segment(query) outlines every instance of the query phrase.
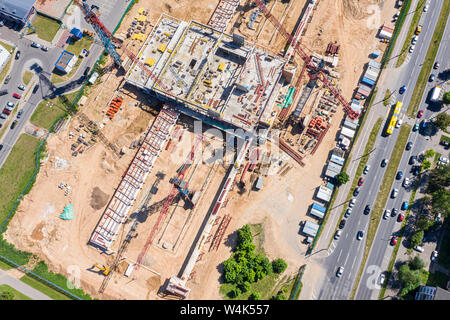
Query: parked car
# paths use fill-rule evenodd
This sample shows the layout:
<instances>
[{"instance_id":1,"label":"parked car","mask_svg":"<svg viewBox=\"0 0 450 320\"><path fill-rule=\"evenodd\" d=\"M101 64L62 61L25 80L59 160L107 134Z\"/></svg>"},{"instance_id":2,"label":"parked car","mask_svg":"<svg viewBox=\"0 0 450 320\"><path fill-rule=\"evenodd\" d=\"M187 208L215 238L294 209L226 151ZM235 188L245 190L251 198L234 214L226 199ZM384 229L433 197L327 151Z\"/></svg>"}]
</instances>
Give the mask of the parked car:
<instances>
[{"instance_id":1,"label":"parked car","mask_svg":"<svg viewBox=\"0 0 450 320\"><path fill-rule=\"evenodd\" d=\"M406 91L406 86L405 85L403 86L399 89L399 93L402 94Z\"/></svg>"},{"instance_id":2,"label":"parked car","mask_svg":"<svg viewBox=\"0 0 450 320\"><path fill-rule=\"evenodd\" d=\"M353 198L350 200L349 207L352 208L356 202L356 200L357 199Z\"/></svg>"},{"instance_id":3,"label":"parked car","mask_svg":"<svg viewBox=\"0 0 450 320\"><path fill-rule=\"evenodd\" d=\"M22 96L16 93L13 93L13 97L17 99L20 99L21 97Z\"/></svg>"},{"instance_id":4,"label":"parked car","mask_svg":"<svg viewBox=\"0 0 450 320\"><path fill-rule=\"evenodd\" d=\"M430 74L429 81L429 82L433 82L435 79L435 75L434 74Z\"/></svg>"},{"instance_id":5,"label":"parked car","mask_svg":"<svg viewBox=\"0 0 450 320\"><path fill-rule=\"evenodd\" d=\"M410 183L410 182L409 178L405 177L402 185L404 186L402 187L408 187Z\"/></svg>"},{"instance_id":6,"label":"parked car","mask_svg":"<svg viewBox=\"0 0 450 320\"><path fill-rule=\"evenodd\" d=\"M353 193L354 196L358 196L358 195L360 191L358 186L357 189L356 187Z\"/></svg>"},{"instance_id":7,"label":"parked car","mask_svg":"<svg viewBox=\"0 0 450 320\"><path fill-rule=\"evenodd\" d=\"M38 48L42 47L41 46L41 45L35 42L32 42L31 45L31 47Z\"/></svg>"},{"instance_id":8,"label":"parked car","mask_svg":"<svg viewBox=\"0 0 450 320\"><path fill-rule=\"evenodd\" d=\"M391 213L392 212L388 209L385 209L383 217L383 219L387 220L389 217Z\"/></svg>"},{"instance_id":9,"label":"parked car","mask_svg":"<svg viewBox=\"0 0 450 320\"><path fill-rule=\"evenodd\" d=\"M404 201L402 204L401 209L403 210L407 210L408 208L408 201Z\"/></svg>"},{"instance_id":10,"label":"parked car","mask_svg":"<svg viewBox=\"0 0 450 320\"><path fill-rule=\"evenodd\" d=\"M417 156L413 155L414 156L411 156L408 163L411 165L414 165L415 164L417 160Z\"/></svg>"},{"instance_id":11,"label":"parked car","mask_svg":"<svg viewBox=\"0 0 450 320\"><path fill-rule=\"evenodd\" d=\"M361 176L358 182L358 186L361 186L364 182L364 180Z\"/></svg>"},{"instance_id":12,"label":"parked car","mask_svg":"<svg viewBox=\"0 0 450 320\"><path fill-rule=\"evenodd\" d=\"M400 215L399 213L397 220L398 222L402 222L404 219L404 215L402 212Z\"/></svg>"},{"instance_id":13,"label":"parked car","mask_svg":"<svg viewBox=\"0 0 450 320\"><path fill-rule=\"evenodd\" d=\"M352 208L347 208L346 213L345 211L344 217L347 218L349 217L352 211Z\"/></svg>"},{"instance_id":14,"label":"parked car","mask_svg":"<svg viewBox=\"0 0 450 320\"><path fill-rule=\"evenodd\" d=\"M86 67L86 68L83 74L85 76L87 76L90 70L90 67Z\"/></svg>"},{"instance_id":15,"label":"parked car","mask_svg":"<svg viewBox=\"0 0 450 320\"><path fill-rule=\"evenodd\" d=\"M440 65L439 62L436 61L433 66L433 69L438 69Z\"/></svg>"},{"instance_id":16,"label":"parked car","mask_svg":"<svg viewBox=\"0 0 450 320\"><path fill-rule=\"evenodd\" d=\"M7 101L7 106L10 107L14 107L15 105L15 104L9 101Z\"/></svg>"},{"instance_id":17,"label":"parked car","mask_svg":"<svg viewBox=\"0 0 450 320\"><path fill-rule=\"evenodd\" d=\"M6 115L3 111L0 115L0 118L5 119L7 118L7 113Z\"/></svg>"},{"instance_id":18,"label":"parked car","mask_svg":"<svg viewBox=\"0 0 450 320\"><path fill-rule=\"evenodd\" d=\"M431 261L433 261L437 260L438 256L438 252L435 250L434 250L431 255Z\"/></svg>"},{"instance_id":19,"label":"parked car","mask_svg":"<svg viewBox=\"0 0 450 320\"><path fill-rule=\"evenodd\" d=\"M383 159L381 163L381 167L385 167L388 163L388 159Z\"/></svg>"},{"instance_id":20,"label":"parked car","mask_svg":"<svg viewBox=\"0 0 450 320\"><path fill-rule=\"evenodd\" d=\"M3 144L0 144L0 150L4 149L3 148Z\"/></svg>"},{"instance_id":21,"label":"parked car","mask_svg":"<svg viewBox=\"0 0 450 320\"><path fill-rule=\"evenodd\" d=\"M359 232L358 230L357 236L357 240L361 240L363 238L364 234L364 233L361 229Z\"/></svg>"},{"instance_id":22,"label":"parked car","mask_svg":"<svg viewBox=\"0 0 450 320\"><path fill-rule=\"evenodd\" d=\"M4 90L0 90L0 96L8 94L8 90L6 89L2 89Z\"/></svg>"},{"instance_id":23,"label":"parked car","mask_svg":"<svg viewBox=\"0 0 450 320\"><path fill-rule=\"evenodd\" d=\"M450 142L445 140L442 140L441 139L440 144L446 148L446 149L450 147Z\"/></svg>"},{"instance_id":24,"label":"parked car","mask_svg":"<svg viewBox=\"0 0 450 320\"><path fill-rule=\"evenodd\" d=\"M16 53L15 58L17 61L20 57L21 52L19 49Z\"/></svg>"},{"instance_id":25,"label":"parked car","mask_svg":"<svg viewBox=\"0 0 450 320\"><path fill-rule=\"evenodd\" d=\"M345 225L346 221L347 220L343 219L341 221L340 220L339 229L343 229Z\"/></svg>"},{"instance_id":26,"label":"parked car","mask_svg":"<svg viewBox=\"0 0 450 320\"><path fill-rule=\"evenodd\" d=\"M416 131L419 129L419 124L416 123L413 128L412 130L415 132Z\"/></svg>"},{"instance_id":27,"label":"parked car","mask_svg":"<svg viewBox=\"0 0 450 320\"><path fill-rule=\"evenodd\" d=\"M341 267L338 268L336 275L337 277L341 277L343 273L344 269L345 268L341 266Z\"/></svg>"},{"instance_id":28,"label":"parked car","mask_svg":"<svg viewBox=\"0 0 450 320\"><path fill-rule=\"evenodd\" d=\"M448 158L440 156L442 157L439 158L439 162L440 162L444 164L448 164L450 160Z\"/></svg>"},{"instance_id":29,"label":"parked car","mask_svg":"<svg viewBox=\"0 0 450 320\"><path fill-rule=\"evenodd\" d=\"M396 123L395 127L398 128L402 125L403 121L402 119L399 119Z\"/></svg>"},{"instance_id":30,"label":"parked car","mask_svg":"<svg viewBox=\"0 0 450 320\"><path fill-rule=\"evenodd\" d=\"M22 109L20 110L19 110L17 114L17 118L20 119L23 112L23 109Z\"/></svg>"},{"instance_id":31,"label":"parked car","mask_svg":"<svg viewBox=\"0 0 450 320\"><path fill-rule=\"evenodd\" d=\"M11 111L5 108L3 111L3 114L10 115Z\"/></svg>"},{"instance_id":32,"label":"parked car","mask_svg":"<svg viewBox=\"0 0 450 320\"><path fill-rule=\"evenodd\" d=\"M413 53L415 48L415 45L414 44L410 46L409 49L409 53Z\"/></svg>"},{"instance_id":33,"label":"parked car","mask_svg":"<svg viewBox=\"0 0 450 320\"><path fill-rule=\"evenodd\" d=\"M411 43L413 45L415 45L417 43L418 37L416 34L415 36L413 36Z\"/></svg>"},{"instance_id":34,"label":"parked car","mask_svg":"<svg viewBox=\"0 0 450 320\"><path fill-rule=\"evenodd\" d=\"M403 175L403 172L402 171L398 171L396 177L397 181L398 180L402 179Z\"/></svg>"},{"instance_id":35,"label":"parked car","mask_svg":"<svg viewBox=\"0 0 450 320\"><path fill-rule=\"evenodd\" d=\"M338 240L342 232L342 230L338 229L335 234L334 239L337 240Z\"/></svg>"},{"instance_id":36,"label":"parked car","mask_svg":"<svg viewBox=\"0 0 450 320\"><path fill-rule=\"evenodd\" d=\"M11 76L9 75L5 78L4 83L4 84L8 84L11 78Z\"/></svg>"},{"instance_id":37,"label":"parked car","mask_svg":"<svg viewBox=\"0 0 450 320\"><path fill-rule=\"evenodd\" d=\"M393 245L397 244L398 237L396 236L392 236L391 240L390 244L391 242L391 245Z\"/></svg>"},{"instance_id":38,"label":"parked car","mask_svg":"<svg viewBox=\"0 0 450 320\"><path fill-rule=\"evenodd\" d=\"M383 273L381 273L379 277L378 282L379 285L383 285L385 281L385 274Z\"/></svg>"},{"instance_id":39,"label":"parked car","mask_svg":"<svg viewBox=\"0 0 450 320\"><path fill-rule=\"evenodd\" d=\"M416 165L412 167L411 170L411 171L414 176L418 176L420 173L421 167L420 165Z\"/></svg>"},{"instance_id":40,"label":"parked car","mask_svg":"<svg viewBox=\"0 0 450 320\"><path fill-rule=\"evenodd\" d=\"M415 35L419 35L421 33L422 29L422 25L418 25L416 28L415 33Z\"/></svg>"},{"instance_id":41,"label":"parked car","mask_svg":"<svg viewBox=\"0 0 450 320\"><path fill-rule=\"evenodd\" d=\"M18 87L18 89L22 90L23 92L25 88L24 85L20 84Z\"/></svg>"},{"instance_id":42,"label":"parked car","mask_svg":"<svg viewBox=\"0 0 450 320\"><path fill-rule=\"evenodd\" d=\"M366 205L365 209L364 210L364 214L368 215L370 213L371 207L370 205Z\"/></svg>"},{"instance_id":43,"label":"parked car","mask_svg":"<svg viewBox=\"0 0 450 320\"><path fill-rule=\"evenodd\" d=\"M392 217L395 217L397 215L398 211L398 209L397 208L393 208L392 213Z\"/></svg>"},{"instance_id":44,"label":"parked car","mask_svg":"<svg viewBox=\"0 0 450 320\"><path fill-rule=\"evenodd\" d=\"M395 187L392 191L391 196L392 198L396 198L398 194L399 190L396 188Z\"/></svg>"},{"instance_id":45,"label":"parked car","mask_svg":"<svg viewBox=\"0 0 450 320\"><path fill-rule=\"evenodd\" d=\"M414 247L414 251L415 250L421 253L424 252L424 248L421 246L418 245Z\"/></svg>"},{"instance_id":46,"label":"parked car","mask_svg":"<svg viewBox=\"0 0 450 320\"><path fill-rule=\"evenodd\" d=\"M48 48L47 47L42 45L41 47L41 51L42 50L46 52L48 51Z\"/></svg>"},{"instance_id":47,"label":"parked car","mask_svg":"<svg viewBox=\"0 0 450 320\"><path fill-rule=\"evenodd\" d=\"M408 151L412 148L413 144L411 141L409 142L408 142L406 146L406 150Z\"/></svg>"},{"instance_id":48,"label":"parked car","mask_svg":"<svg viewBox=\"0 0 450 320\"><path fill-rule=\"evenodd\" d=\"M370 166L371 165L366 165L364 169L363 174L367 174L369 172Z\"/></svg>"},{"instance_id":49,"label":"parked car","mask_svg":"<svg viewBox=\"0 0 450 320\"><path fill-rule=\"evenodd\" d=\"M17 120L14 120L11 125L10 129L14 129L17 124Z\"/></svg>"},{"instance_id":50,"label":"parked car","mask_svg":"<svg viewBox=\"0 0 450 320\"><path fill-rule=\"evenodd\" d=\"M37 85L34 86L36 87L34 87L32 92L34 95L37 91L39 87L38 83Z\"/></svg>"},{"instance_id":51,"label":"parked car","mask_svg":"<svg viewBox=\"0 0 450 320\"><path fill-rule=\"evenodd\" d=\"M426 4L423 9L423 12L427 12L429 8L429 4Z\"/></svg>"},{"instance_id":52,"label":"parked car","mask_svg":"<svg viewBox=\"0 0 450 320\"><path fill-rule=\"evenodd\" d=\"M419 110L417 116L419 118L421 118L423 116L424 110Z\"/></svg>"}]
</instances>

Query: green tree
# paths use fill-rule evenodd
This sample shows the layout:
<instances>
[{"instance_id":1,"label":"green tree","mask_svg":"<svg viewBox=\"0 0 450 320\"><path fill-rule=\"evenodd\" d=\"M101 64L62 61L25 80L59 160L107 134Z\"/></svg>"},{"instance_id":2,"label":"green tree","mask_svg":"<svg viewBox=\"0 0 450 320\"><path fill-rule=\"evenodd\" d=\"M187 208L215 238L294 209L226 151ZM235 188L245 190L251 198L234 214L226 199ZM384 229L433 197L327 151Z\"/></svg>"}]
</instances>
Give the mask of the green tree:
<instances>
[{"instance_id":1,"label":"green tree","mask_svg":"<svg viewBox=\"0 0 450 320\"><path fill-rule=\"evenodd\" d=\"M449 116L446 112L442 112L437 115L435 121L434 119L434 124L439 128L445 132L450 124L450 114Z\"/></svg>"},{"instance_id":2,"label":"green tree","mask_svg":"<svg viewBox=\"0 0 450 320\"><path fill-rule=\"evenodd\" d=\"M242 268L232 257L230 258L224 262L223 266L224 276L224 281L227 283L235 283L237 275L241 272Z\"/></svg>"},{"instance_id":3,"label":"green tree","mask_svg":"<svg viewBox=\"0 0 450 320\"><path fill-rule=\"evenodd\" d=\"M272 297L271 300L287 300L285 295L284 295L282 291L278 291L277 295Z\"/></svg>"},{"instance_id":4,"label":"green tree","mask_svg":"<svg viewBox=\"0 0 450 320\"><path fill-rule=\"evenodd\" d=\"M427 150L424 154L424 158L426 159L434 157L435 153L436 152L432 149Z\"/></svg>"},{"instance_id":5,"label":"green tree","mask_svg":"<svg viewBox=\"0 0 450 320\"><path fill-rule=\"evenodd\" d=\"M435 213L440 213L442 214L444 218L448 216L450 211L450 190L446 189L441 189L434 191L432 194L432 207L433 207L432 211Z\"/></svg>"},{"instance_id":6,"label":"green tree","mask_svg":"<svg viewBox=\"0 0 450 320\"><path fill-rule=\"evenodd\" d=\"M8 291L3 291L1 292L0 293L0 300L14 300L14 294L12 292Z\"/></svg>"},{"instance_id":7,"label":"green tree","mask_svg":"<svg viewBox=\"0 0 450 320\"><path fill-rule=\"evenodd\" d=\"M398 273L399 279L403 286L402 291L401 289L400 295L402 296L415 289L420 286L421 280L421 271L419 270L411 270L408 264L404 264L399 268L399 272Z\"/></svg>"},{"instance_id":8,"label":"green tree","mask_svg":"<svg viewBox=\"0 0 450 320\"><path fill-rule=\"evenodd\" d=\"M239 250L244 246L247 244L251 244L253 240L253 238L251 230L249 225L245 225L240 229L238 231L238 239L237 250Z\"/></svg>"},{"instance_id":9,"label":"green tree","mask_svg":"<svg viewBox=\"0 0 450 320\"><path fill-rule=\"evenodd\" d=\"M236 287L229 293L231 293L231 297L233 298L237 298L241 293L241 290L237 287Z\"/></svg>"},{"instance_id":10,"label":"green tree","mask_svg":"<svg viewBox=\"0 0 450 320\"><path fill-rule=\"evenodd\" d=\"M431 194L436 191L450 186L450 165L444 165L442 166L438 166L431 170L429 177L427 192Z\"/></svg>"},{"instance_id":11,"label":"green tree","mask_svg":"<svg viewBox=\"0 0 450 320\"><path fill-rule=\"evenodd\" d=\"M450 91L445 93L444 92L443 99L443 103L446 104L450 104Z\"/></svg>"},{"instance_id":12,"label":"green tree","mask_svg":"<svg viewBox=\"0 0 450 320\"><path fill-rule=\"evenodd\" d=\"M272 268L274 272L278 274L284 272L287 267L287 264L283 259L279 258L272 261Z\"/></svg>"},{"instance_id":13,"label":"green tree","mask_svg":"<svg viewBox=\"0 0 450 320\"><path fill-rule=\"evenodd\" d=\"M253 293L249 296L248 300L261 300L261 294L259 293Z\"/></svg>"},{"instance_id":14,"label":"green tree","mask_svg":"<svg viewBox=\"0 0 450 320\"><path fill-rule=\"evenodd\" d=\"M416 228L420 231L426 231L434 225L435 221L431 219L429 219L422 217L423 218L419 218L419 219L416 223Z\"/></svg>"},{"instance_id":15,"label":"green tree","mask_svg":"<svg viewBox=\"0 0 450 320\"><path fill-rule=\"evenodd\" d=\"M412 235L410 240L411 248L415 247L416 246L421 244L423 239L424 233L424 231L419 231L417 232L416 232Z\"/></svg>"},{"instance_id":16,"label":"green tree","mask_svg":"<svg viewBox=\"0 0 450 320\"><path fill-rule=\"evenodd\" d=\"M423 160L422 165L423 163L422 167L424 171L425 171L431 168L431 162L428 160Z\"/></svg>"},{"instance_id":17,"label":"green tree","mask_svg":"<svg viewBox=\"0 0 450 320\"><path fill-rule=\"evenodd\" d=\"M243 293L248 292L246 291L250 290L250 286L251 286L249 282L248 281L244 281L239 287Z\"/></svg>"},{"instance_id":18,"label":"green tree","mask_svg":"<svg viewBox=\"0 0 450 320\"><path fill-rule=\"evenodd\" d=\"M349 177L347 173L345 172L340 172L339 174L335 176L336 181L338 185L342 185L348 182L349 181Z\"/></svg>"},{"instance_id":19,"label":"green tree","mask_svg":"<svg viewBox=\"0 0 450 320\"><path fill-rule=\"evenodd\" d=\"M423 260L418 256L415 256L415 257L409 260L408 265L410 269L411 270L420 270L424 268L425 264Z\"/></svg>"}]
</instances>

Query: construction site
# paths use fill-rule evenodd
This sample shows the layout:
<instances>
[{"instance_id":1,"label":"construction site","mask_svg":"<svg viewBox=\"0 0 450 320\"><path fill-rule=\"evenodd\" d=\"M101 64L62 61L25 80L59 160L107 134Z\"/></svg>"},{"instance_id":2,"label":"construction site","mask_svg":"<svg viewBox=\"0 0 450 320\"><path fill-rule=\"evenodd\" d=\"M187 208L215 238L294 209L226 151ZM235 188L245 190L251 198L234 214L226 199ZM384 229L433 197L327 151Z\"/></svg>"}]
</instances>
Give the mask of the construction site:
<instances>
[{"instance_id":1,"label":"construction site","mask_svg":"<svg viewBox=\"0 0 450 320\"><path fill-rule=\"evenodd\" d=\"M57 128L47 141L47 157L43 162L34 187L23 199L6 233L6 238L18 248L32 252L46 260L50 269L66 275L74 265L80 269L81 287L94 297L105 299L220 299L220 264L229 257L236 239L235 231L247 223L263 223L264 249L268 256L284 257L289 266L286 272L293 272L304 263L307 248L299 234L299 223L306 215L315 188L323 183L322 170L330 152L336 145L335 139L343 118L356 122L364 110L363 104L353 103L351 96L369 52L385 47L366 35L377 32L366 27L364 6L356 0L330 6L325 1L295 0L280 2L221 0L211 6L211 1L159 1L141 0L125 17L117 33L116 49L109 47L108 70L79 102L80 111ZM114 39L95 17L84 8L99 39ZM346 27L334 33L325 29L324 21L332 20ZM66 219L60 216L68 207L74 214ZM388 16L392 12L382 7L382 14ZM350 35L358 36L351 42Z\"/></svg>"}]
</instances>

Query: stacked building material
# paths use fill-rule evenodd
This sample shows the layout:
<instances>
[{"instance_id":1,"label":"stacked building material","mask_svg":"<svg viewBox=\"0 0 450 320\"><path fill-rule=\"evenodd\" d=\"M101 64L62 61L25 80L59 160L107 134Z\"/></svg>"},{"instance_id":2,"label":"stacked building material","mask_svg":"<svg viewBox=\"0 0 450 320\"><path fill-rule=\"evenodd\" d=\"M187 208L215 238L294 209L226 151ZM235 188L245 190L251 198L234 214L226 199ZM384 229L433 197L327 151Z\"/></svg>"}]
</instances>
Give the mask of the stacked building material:
<instances>
[{"instance_id":1,"label":"stacked building material","mask_svg":"<svg viewBox=\"0 0 450 320\"><path fill-rule=\"evenodd\" d=\"M237 7L239 6L240 0L221 0L212 15L208 23L208 25L214 28L221 30L225 30L226 26L230 21Z\"/></svg>"},{"instance_id":2,"label":"stacked building material","mask_svg":"<svg viewBox=\"0 0 450 320\"><path fill-rule=\"evenodd\" d=\"M112 243L115 239L122 223L126 220L128 212L133 206L139 192L142 188L147 176L150 172L153 165L177 120L179 115L178 111L169 107L165 106L148 130L142 144L131 163L118 187L90 238L90 244L104 251L108 251Z\"/></svg>"},{"instance_id":3,"label":"stacked building material","mask_svg":"<svg viewBox=\"0 0 450 320\"><path fill-rule=\"evenodd\" d=\"M111 101L110 106L106 114L111 120L113 119L115 115L119 110L122 104L123 100L123 98L121 97L116 97Z\"/></svg>"}]
</instances>

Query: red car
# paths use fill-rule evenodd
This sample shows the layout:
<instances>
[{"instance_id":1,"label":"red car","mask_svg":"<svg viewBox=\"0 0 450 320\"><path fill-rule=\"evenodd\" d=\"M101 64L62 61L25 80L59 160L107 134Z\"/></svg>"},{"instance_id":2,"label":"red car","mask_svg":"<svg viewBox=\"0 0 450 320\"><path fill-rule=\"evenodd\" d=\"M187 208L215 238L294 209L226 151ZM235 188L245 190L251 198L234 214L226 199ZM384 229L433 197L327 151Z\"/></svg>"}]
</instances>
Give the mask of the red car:
<instances>
[{"instance_id":1,"label":"red car","mask_svg":"<svg viewBox=\"0 0 450 320\"><path fill-rule=\"evenodd\" d=\"M363 184L364 180L361 176L358 182L358 186L361 186Z\"/></svg>"},{"instance_id":2,"label":"red car","mask_svg":"<svg viewBox=\"0 0 450 320\"><path fill-rule=\"evenodd\" d=\"M18 93L13 93L13 97L19 99L21 98L21 95L17 94Z\"/></svg>"},{"instance_id":3,"label":"red car","mask_svg":"<svg viewBox=\"0 0 450 320\"><path fill-rule=\"evenodd\" d=\"M10 111L6 109L4 109L3 112L5 114L10 115Z\"/></svg>"},{"instance_id":4,"label":"red car","mask_svg":"<svg viewBox=\"0 0 450 320\"><path fill-rule=\"evenodd\" d=\"M400 222L404 220L404 215L402 212L398 217L397 221Z\"/></svg>"},{"instance_id":5,"label":"red car","mask_svg":"<svg viewBox=\"0 0 450 320\"><path fill-rule=\"evenodd\" d=\"M420 118L423 116L423 112L425 112L423 110L419 110L417 117Z\"/></svg>"},{"instance_id":6,"label":"red car","mask_svg":"<svg viewBox=\"0 0 450 320\"><path fill-rule=\"evenodd\" d=\"M391 245L393 245L397 244L398 237L397 236L393 236L391 240Z\"/></svg>"}]
</instances>

